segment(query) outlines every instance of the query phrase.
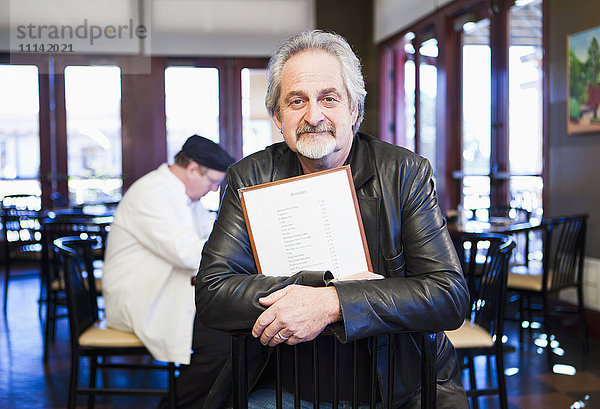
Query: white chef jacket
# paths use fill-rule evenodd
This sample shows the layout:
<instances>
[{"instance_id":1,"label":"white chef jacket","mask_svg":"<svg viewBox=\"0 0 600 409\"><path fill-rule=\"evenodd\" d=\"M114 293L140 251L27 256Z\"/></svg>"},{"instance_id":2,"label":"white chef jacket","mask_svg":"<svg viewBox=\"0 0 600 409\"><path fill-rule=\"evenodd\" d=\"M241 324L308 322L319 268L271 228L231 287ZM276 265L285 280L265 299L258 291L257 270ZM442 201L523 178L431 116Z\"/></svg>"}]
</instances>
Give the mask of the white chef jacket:
<instances>
[{"instance_id":1,"label":"white chef jacket","mask_svg":"<svg viewBox=\"0 0 600 409\"><path fill-rule=\"evenodd\" d=\"M186 194L184 184L171 172L166 164L162 164L159 168L142 177L131 186L122 199L115 213L108 239L102 278L102 290L105 301L107 325L117 330L132 331L138 336L156 360L189 364L195 311L194 288L191 284L191 277L197 273L200 261L202 248L212 229L215 217L198 202L192 202Z\"/></svg>"}]
</instances>

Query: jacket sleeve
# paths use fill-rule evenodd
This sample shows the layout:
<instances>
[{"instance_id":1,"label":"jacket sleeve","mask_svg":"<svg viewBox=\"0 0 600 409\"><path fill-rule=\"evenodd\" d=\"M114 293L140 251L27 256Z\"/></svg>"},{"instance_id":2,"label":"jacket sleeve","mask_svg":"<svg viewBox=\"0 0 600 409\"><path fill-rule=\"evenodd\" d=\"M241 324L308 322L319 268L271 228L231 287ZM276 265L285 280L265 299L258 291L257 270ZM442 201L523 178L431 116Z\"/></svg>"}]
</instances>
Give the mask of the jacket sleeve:
<instances>
[{"instance_id":1,"label":"jacket sleeve","mask_svg":"<svg viewBox=\"0 0 600 409\"><path fill-rule=\"evenodd\" d=\"M257 318L265 309L258 301L258 299L290 284L296 284L312 286L325 286L332 276L328 271L308 271L300 272L290 277L275 277L258 274L254 260L238 193L238 189L243 185L233 166L227 172L227 186L218 216L210 236L203 250L200 267L196 281L196 305L200 321L207 327L224 331L247 330L253 326Z\"/></svg>"},{"instance_id":2,"label":"jacket sleeve","mask_svg":"<svg viewBox=\"0 0 600 409\"><path fill-rule=\"evenodd\" d=\"M432 179L432 169L427 160L423 159L397 177L398 197L392 198L391 202L399 213L395 215L392 209L383 210L391 214L387 229L401 229L401 248L395 249L391 259L386 259L388 266L385 280L343 281L333 283L338 293L343 314L343 323L335 323L332 329L343 342L349 341L380 333L403 331L422 331L433 332L454 329L462 325L469 302L469 297L458 258L438 206ZM392 178L381 183L394 183ZM390 230L391 236L398 233Z\"/></svg>"}]
</instances>

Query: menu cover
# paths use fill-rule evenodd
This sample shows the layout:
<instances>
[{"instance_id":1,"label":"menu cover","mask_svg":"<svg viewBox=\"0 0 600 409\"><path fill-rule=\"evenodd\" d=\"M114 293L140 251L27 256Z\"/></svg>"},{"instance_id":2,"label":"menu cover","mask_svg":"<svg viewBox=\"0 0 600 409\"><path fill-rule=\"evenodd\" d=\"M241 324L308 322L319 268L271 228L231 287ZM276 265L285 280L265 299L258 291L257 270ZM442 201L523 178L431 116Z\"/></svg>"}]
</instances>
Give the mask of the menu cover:
<instances>
[{"instance_id":1,"label":"menu cover","mask_svg":"<svg viewBox=\"0 0 600 409\"><path fill-rule=\"evenodd\" d=\"M336 278L343 278L367 270L372 272L372 268L350 168L345 166L240 189L241 202L258 272L266 275L277 276L290 276L302 270L330 270Z\"/></svg>"}]
</instances>

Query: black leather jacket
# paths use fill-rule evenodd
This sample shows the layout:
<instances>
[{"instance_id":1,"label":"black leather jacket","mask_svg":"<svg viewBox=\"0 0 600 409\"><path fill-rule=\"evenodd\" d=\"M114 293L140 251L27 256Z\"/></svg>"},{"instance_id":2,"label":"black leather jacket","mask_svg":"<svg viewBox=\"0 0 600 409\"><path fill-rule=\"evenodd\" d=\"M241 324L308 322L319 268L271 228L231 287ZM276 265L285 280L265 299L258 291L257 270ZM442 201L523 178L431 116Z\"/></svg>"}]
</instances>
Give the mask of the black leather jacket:
<instances>
[{"instance_id":1,"label":"black leather jacket","mask_svg":"<svg viewBox=\"0 0 600 409\"><path fill-rule=\"evenodd\" d=\"M469 298L459 262L437 203L430 164L427 160L403 148L385 143L369 135L357 133L347 161L351 168L374 271L385 276L385 280L343 281L335 283L343 314L343 322L334 323L331 328L343 343L368 336L400 331L440 331L454 329L461 325L466 314ZM196 283L196 305L201 322L208 327L225 331L251 328L264 309L257 299L292 283L313 286L326 286L325 272L300 272L291 277L258 276L238 194L240 188L287 178L303 174L297 155L281 142L250 156L231 166L227 173L227 185L219 215L211 235L203 250L201 264ZM420 364L419 338L410 334L397 334L394 407L412 407L412 402L418 403ZM468 407L461 384L455 351L443 333L438 334L437 374L439 407L457 408ZM386 337L381 336L378 368L378 378L383 398L387 389ZM248 362L256 365L250 376L251 381L260 374L262 362L257 358ZM227 391L215 383L216 394L229 395ZM261 346L258 341L254 341L258 352Z\"/></svg>"}]
</instances>

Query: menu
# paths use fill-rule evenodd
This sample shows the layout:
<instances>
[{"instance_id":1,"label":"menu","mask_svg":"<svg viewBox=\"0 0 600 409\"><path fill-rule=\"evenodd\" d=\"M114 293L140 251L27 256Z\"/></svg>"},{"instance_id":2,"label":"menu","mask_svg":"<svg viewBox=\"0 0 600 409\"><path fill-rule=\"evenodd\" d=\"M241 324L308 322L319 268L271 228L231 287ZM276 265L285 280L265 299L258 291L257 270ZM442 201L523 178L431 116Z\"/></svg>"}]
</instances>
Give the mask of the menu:
<instances>
[{"instance_id":1,"label":"menu","mask_svg":"<svg viewBox=\"0 0 600 409\"><path fill-rule=\"evenodd\" d=\"M327 170L241 189L240 196L253 251L259 273L274 276L289 276L303 270L330 270L337 279L372 269L350 168L348 165Z\"/></svg>"}]
</instances>

